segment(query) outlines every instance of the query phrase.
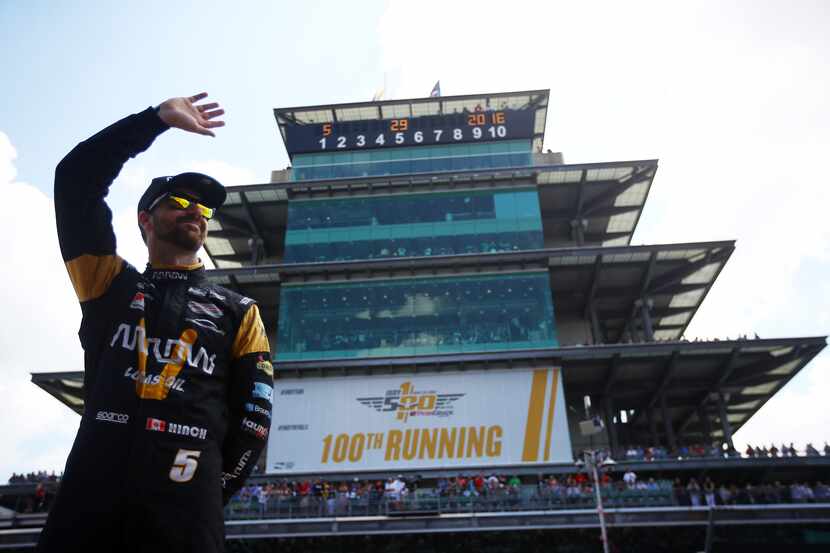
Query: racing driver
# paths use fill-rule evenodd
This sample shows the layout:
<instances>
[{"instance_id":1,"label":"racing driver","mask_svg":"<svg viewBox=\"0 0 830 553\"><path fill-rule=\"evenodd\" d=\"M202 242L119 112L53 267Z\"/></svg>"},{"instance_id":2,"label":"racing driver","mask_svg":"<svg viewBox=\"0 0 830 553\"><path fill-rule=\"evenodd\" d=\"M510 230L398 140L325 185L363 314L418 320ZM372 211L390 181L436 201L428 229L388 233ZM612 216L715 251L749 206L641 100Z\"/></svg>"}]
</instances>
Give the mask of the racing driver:
<instances>
[{"instance_id":1,"label":"racing driver","mask_svg":"<svg viewBox=\"0 0 830 553\"><path fill-rule=\"evenodd\" d=\"M83 314L79 335L85 356L85 408L60 487L38 545L39 551L101 552L216 552L224 549L223 505L243 485L265 444L270 425L273 375L268 343L257 305L249 298L209 282L197 254L207 235L207 223L226 199L226 190L216 179L195 172L153 179L138 203L138 223L149 252L149 266L141 273L117 255L110 210L103 199L126 161L147 149L159 135L171 127L211 137L214 129L224 125L218 103L204 103L206 92L194 96L174 98L121 120L77 145L56 167L54 199L61 252Z\"/></svg>"}]
</instances>

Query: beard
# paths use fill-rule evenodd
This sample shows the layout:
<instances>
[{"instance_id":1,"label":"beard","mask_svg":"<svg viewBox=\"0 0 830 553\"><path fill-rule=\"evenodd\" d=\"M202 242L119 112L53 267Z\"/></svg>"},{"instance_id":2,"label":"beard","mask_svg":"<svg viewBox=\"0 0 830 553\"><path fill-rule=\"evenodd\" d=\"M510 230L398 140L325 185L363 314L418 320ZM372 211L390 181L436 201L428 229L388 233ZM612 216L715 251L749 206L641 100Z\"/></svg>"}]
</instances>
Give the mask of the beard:
<instances>
[{"instance_id":1,"label":"beard","mask_svg":"<svg viewBox=\"0 0 830 553\"><path fill-rule=\"evenodd\" d=\"M156 219L155 224L157 239L179 247L190 252L197 252L203 244L206 232L202 229L201 222L197 219L187 216L182 216L169 226L165 227L160 220ZM197 225L200 229L198 233L194 233L180 226L184 222L191 222Z\"/></svg>"}]
</instances>

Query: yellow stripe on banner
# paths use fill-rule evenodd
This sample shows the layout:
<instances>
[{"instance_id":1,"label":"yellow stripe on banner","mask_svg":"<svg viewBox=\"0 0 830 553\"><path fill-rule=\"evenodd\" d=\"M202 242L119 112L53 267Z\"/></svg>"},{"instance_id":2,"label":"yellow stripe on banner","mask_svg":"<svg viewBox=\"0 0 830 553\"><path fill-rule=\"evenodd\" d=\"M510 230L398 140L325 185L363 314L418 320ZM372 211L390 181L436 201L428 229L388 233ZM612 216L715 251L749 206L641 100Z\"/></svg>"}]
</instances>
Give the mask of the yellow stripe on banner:
<instances>
[{"instance_id":1,"label":"yellow stripe on banner","mask_svg":"<svg viewBox=\"0 0 830 553\"><path fill-rule=\"evenodd\" d=\"M522 458L522 462L534 461L538 461L538 454L540 438L540 434L546 389L548 369L534 370L531 390L528 407L528 413L525 434Z\"/></svg>"},{"instance_id":2,"label":"yellow stripe on banner","mask_svg":"<svg viewBox=\"0 0 830 553\"><path fill-rule=\"evenodd\" d=\"M554 418L554 414L557 397L558 375L558 369L554 368L552 372L551 396L550 397L547 421L544 461L548 461L550 457L551 440Z\"/></svg>"}]
</instances>

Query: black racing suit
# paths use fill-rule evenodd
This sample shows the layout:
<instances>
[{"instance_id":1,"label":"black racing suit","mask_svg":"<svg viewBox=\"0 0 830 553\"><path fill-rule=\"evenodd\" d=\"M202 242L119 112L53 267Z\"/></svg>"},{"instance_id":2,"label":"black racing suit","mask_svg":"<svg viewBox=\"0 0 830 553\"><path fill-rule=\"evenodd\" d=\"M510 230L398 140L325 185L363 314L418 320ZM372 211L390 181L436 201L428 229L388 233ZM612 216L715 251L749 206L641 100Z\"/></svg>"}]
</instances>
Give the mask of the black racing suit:
<instances>
[{"instance_id":1,"label":"black racing suit","mask_svg":"<svg viewBox=\"0 0 830 553\"><path fill-rule=\"evenodd\" d=\"M40 551L187 551L210 552L224 550L223 504L241 487L265 445L270 424L273 375L267 338L256 304L251 299L206 281L204 267L150 267L142 274L116 254L111 213L104 200L110 185L128 159L143 151L167 128L152 108L119 121L74 148L57 166L54 196L61 252L83 312L79 335L85 356L85 395L84 414L64 472L61 487L38 545Z\"/></svg>"}]
</instances>

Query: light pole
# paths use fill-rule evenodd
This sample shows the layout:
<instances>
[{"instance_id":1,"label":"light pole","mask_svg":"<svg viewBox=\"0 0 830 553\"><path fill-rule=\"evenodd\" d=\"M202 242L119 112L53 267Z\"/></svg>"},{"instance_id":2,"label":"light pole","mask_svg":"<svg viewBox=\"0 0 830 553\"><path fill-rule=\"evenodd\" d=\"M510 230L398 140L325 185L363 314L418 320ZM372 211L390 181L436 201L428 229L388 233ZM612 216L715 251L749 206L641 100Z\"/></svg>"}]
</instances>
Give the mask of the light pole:
<instances>
[{"instance_id":1,"label":"light pole","mask_svg":"<svg viewBox=\"0 0 830 553\"><path fill-rule=\"evenodd\" d=\"M592 448L593 436L603 431L605 426L600 416L591 416L591 397L587 395L583 397L585 413L585 420L579 422L580 435L589 439L590 448L583 450L584 461L578 460L577 465L584 464L586 471L590 474L593 481L598 517L600 522L601 534L604 553L609 553L605 516L602 501L598 471L598 464L613 464L614 460L608 459L600 460L599 456L600 452ZM613 419L608 421L609 426L615 423Z\"/></svg>"},{"instance_id":2,"label":"light pole","mask_svg":"<svg viewBox=\"0 0 830 553\"><path fill-rule=\"evenodd\" d=\"M600 482L597 465L601 463L598 458L599 451L591 449L583 452L585 467L591 475L595 494L596 504L600 525L604 553L610 553L607 535L605 516L600 488Z\"/></svg>"}]
</instances>

